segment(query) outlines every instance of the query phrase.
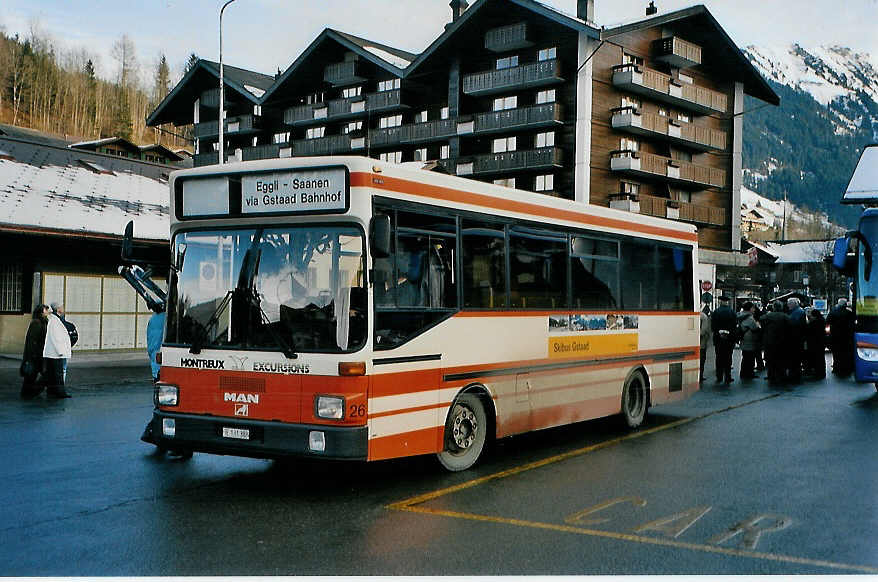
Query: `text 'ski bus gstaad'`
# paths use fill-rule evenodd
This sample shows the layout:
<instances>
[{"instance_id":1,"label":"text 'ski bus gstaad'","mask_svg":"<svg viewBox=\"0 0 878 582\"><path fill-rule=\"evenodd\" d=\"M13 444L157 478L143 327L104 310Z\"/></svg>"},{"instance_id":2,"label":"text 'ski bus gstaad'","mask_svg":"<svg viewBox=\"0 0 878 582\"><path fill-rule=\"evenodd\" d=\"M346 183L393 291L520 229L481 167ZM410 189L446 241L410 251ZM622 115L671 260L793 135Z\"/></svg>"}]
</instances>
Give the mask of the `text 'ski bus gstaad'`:
<instances>
[{"instance_id":1,"label":"text 'ski bus gstaad'","mask_svg":"<svg viewBox=\"0 0 878 582\"><path fill-rule=\"evenodd\" d=\"M175 264L169 280L166 329L152 425L155 444L170 449L271 458L293 455L369 461L433 453L448 470L466 470L481 456L486 440L616 414L637 428L650 406L689 396L699 388L699 334L695 298L696 231L692 226L357 157L329 157L246 162L175 172L171 180L171 245Z\"/></svg>"},{"instance_id":2,"label":"text 'ski bus gstaad'","mask_svg":"<svg viewBox=\"0 0 878 582\"><path fill-rule=\"evenodd\" d=\"M850 339L851 345L855 346L854 359L855 378L859 382L873 382L878 389L878 268L873 259L878 253L878 178L878 144L871 144L864 148L841 201L844 204L860 204L865 206L856 230L848 232L846 236L836 240L833 261L834 267L851 278L854 310L856 318L854 337Z\"/></svg>"}]
</instances>

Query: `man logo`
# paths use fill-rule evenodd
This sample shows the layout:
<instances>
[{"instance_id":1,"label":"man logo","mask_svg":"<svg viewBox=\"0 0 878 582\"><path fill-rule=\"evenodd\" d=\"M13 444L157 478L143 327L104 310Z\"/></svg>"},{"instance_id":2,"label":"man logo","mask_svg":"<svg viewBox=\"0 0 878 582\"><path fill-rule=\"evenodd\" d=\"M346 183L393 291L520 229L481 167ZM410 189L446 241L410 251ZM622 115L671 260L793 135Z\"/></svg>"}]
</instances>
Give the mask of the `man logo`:
<instances>
[{"instance_id":1,"label":"man logo","mask_svg":"<svg viewBox=\"0 0 878 582\"><path fill-rule=\"evenodd\" d=\"M233 355L229 356L233 363L233 369L238 370L244 370L244 362L246 362L248 358L246 357L242 357Z\"/></svg>"},{"instance_id":2,"label":"man logo","mask_svg":"<svg viewBox=\"0 0 878 582\"><path fill-rule=\"evenodd\" d=\"M249 405L247 404L235 405L234 416L248 416L249 412Z\"/></svg>"}]
</instances>

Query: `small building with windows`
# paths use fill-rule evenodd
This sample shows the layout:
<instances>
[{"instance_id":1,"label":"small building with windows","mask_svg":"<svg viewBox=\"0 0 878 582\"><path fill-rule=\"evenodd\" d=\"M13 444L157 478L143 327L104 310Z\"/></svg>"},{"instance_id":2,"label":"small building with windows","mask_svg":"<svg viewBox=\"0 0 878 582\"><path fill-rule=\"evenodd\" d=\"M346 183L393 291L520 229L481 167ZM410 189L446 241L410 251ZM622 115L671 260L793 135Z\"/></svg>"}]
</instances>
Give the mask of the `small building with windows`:
<instances>
[{"instance_id":1,"label":"small building with windows","mask_svg":"<svg viewBox=\"0 0 878 582\"><path fill-rule=\"evenodd\" d=\"M160 144L152 144L139 146L123 138L111 137L97 140L76 142L69 145L70 148L96 152L131 159L168 165L178 163L188 159Z\"/></svg>"},{"instance_id":2,"label":"small building with windows","mask_svg":"<svg viewBox=\"0 0 878 582\"><path fill-rule=\"evenodd\" d=\"M129 220L135 220L136 253L160 264L168 265L168 176L175 167L73 148L50 138L35 139L32 135L9 131L0 138L0 245L5 250L0 258L0 353L20 353L33 308L40 303L62 302L66 307L67 318L78 326L80 339L73 351L115 350L145 347L145 324L151 312L125 281L117 274L123 229ZM167 269L155 271L158 279L167 278Z\"/></svg>"}]
</instances>

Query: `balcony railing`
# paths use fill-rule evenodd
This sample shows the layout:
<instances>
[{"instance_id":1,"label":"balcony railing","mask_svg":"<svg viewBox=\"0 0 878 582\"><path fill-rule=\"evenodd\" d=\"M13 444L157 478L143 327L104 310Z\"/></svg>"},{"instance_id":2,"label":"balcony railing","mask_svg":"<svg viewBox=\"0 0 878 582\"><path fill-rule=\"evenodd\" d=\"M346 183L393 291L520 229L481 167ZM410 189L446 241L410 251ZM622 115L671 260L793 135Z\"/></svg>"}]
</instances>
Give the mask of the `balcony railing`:
<instances>
[{"instance_id":1,"label":"balcony railing","mask_svg":"<svg viewBox=\"0 0 878 582\"><path fill-rule=\"evenodd\" d=\"M261 128L261 118L250 114L225 119L224 133L230 135L238 135L258 132ZM194 137L201 139L205 138L218 137L219 131L218 120L213 120L194 124Z\"/></svg>"},{"instance_id":2,"label":"balcony railing","mask_svg":"<svg viewBox=\"0 0 878 582\"><path fill-rule=\"evenodd\" d=\"M244 148L242 150L242 155L243 161L283 158L288 158L292 156L292 146L288 143L281 143L279 144L267 144Z\"/></svg>"},{"instance_id":3,"label":"balcony railing","mask_svg":"<svg viewBox=\"0 0 878 582\"><path fill-rule=\"evenodd\" d=\"M327 65L324 69L324 81L325 81L337 86L342 85L351 84L363 81L363 77L359 76L359 63L356 61L346 61L342 62Z\"/></svg>"},{"instance_id":4,"label":"balcony railing","mask_svg":"<svg viewBox=\"0 0 878 582\"><path fill-rule=\"evenodd\" d=\"M661 72L629 63L613 67L613 86L659 101L702 114L708 114L727 111L727 98L725 94L702 87L694 84L681 82Z\"/></svg>"},{"instance_id":5,"label":"balcony railing","mask_svg":"<svg viewBox=\"0 0 878 582\"><path fill-rule=\"evenodd\" d=\"M531 150L525 150L491 154L479 155L474 157L470 160L458 160L455 170L456 175L471 175L486 174L535 169L543 169L562 166L562 153L559 148L548 147Z\"/></svg>"},{"instance_id":6,"label":"balcony railing","mask_svg":"<svg viewBox=\"0 0 878 582\"><path fill-rule=\"evenodd\" d=\"M628 174L653 178L658 177L682 186L715 187L721 188L726 186L726 172L721 169L691 163L653 154L634 152L627 150L611 152L611 170Z\"/></svg>"},{"instance_id":7,"label":"balcony railing","mask_svg":"<svg viewBox=\"0 0 878 582\"><path fill-rule=\"evenodd\" d=\"M505 69L488 71L463 76L463 90L465 94L477 96L498 93L512 89L535 87L563 82L560 73L560 62L556 59L542 61Z\"/></svg>"},{"instance_id":8,"label":"balcony railing","mask_svg":"<svg viewBox=\"0 0 878 582\"><path fill-rule=\"evenodd\" d=\"M335 121L349 117L365 116L366 112L377 113L403 107L400 90L392 90L367 94L363 96L328 101L324 103L301 105L289 108L284 111L284 123L288 125L299 126L322 123L328 121Z\"/></svg>"},{"instance_id":9,"label":"balcony railing","mask_svg":"<svg viewBox=\"0 0 878 582\"><path fill-rule=\"evenodd\" d=\"M451 119L444 119L380 129L370 130L369 135L370 145L376 147L423 143L443 140L456 135L456 121Z\"/></svg>"},{"instance_id":10,"label":"balcony railing","mask_svg":"<svg viewBox=\"0 0 878 582\"><path fill-rule=\"evenodd\" d=\"M334 135L321 138L298 140L292 142L294 156L304 156L329 155L347 153L352 152L351 135Z\"/></svg>"},{"instance_id":11,"label":"balcony railing","mask_svg":"<svg viewBox=\"0 0 878 582\"><path fill-rule=\"evenodd\" d=\"M527 22L521 22L515 24L492 29L485 32L485 49L495 52L504 52L532 46L534 44L528 39Z\"/></svg>"},{"instance_id":12,"label":"balcony railing","mask_svg":"<svg viewBox=\"0 0 878 582\"><path fill-rule=\"evenodd\" d=\"M726 226L726 211L722 208L700 205L653 196L636 194L619 193L610 195L610 207L621 209L640 214L674 219L706 225L719 226Z\"/></svg>"},{"instance_id":13,"label":"balcony railing","mask_svg":"<svg viewBox=\"0 0 878 582\"><path fill-rule=\"evenodd\" d=\"M205 108L218 109L220 92L218 87L211 89L209 89L201 93L200 98L200 106Z\"/></svg>"},{"instance_id":14,"label":"balcony railing","mask_svg":"<svg viewBox=\"0 0 878 582\"><path fill-rule=\"evenodd\" d=\"M612 128L622 131L653 138L657 137L679 145L701 151L716 150L724 150L726 146L726 132L689 123L671 119L666 116L651 113L641 112L631 107L621 107L611 110L613 114L611 120Z\"/></svg>"},{"instance_id":15,"label":"balcony railing","mask_svg":"<svg viewBox=\"0 0 878 582\"><path fill-rule=\"evenodd\" d=\"M193 157L193 166L197 167L217 164L219 159L218 152L214 151L215 152L208 152L195 154Z\"/></svg>"},{"instance_id":16,"label":"balcony railing","mask_svg":"<svg viewBox=\"0 0 878 582\"><path fill-rule=\"evenodd\" d=\"M655 41L653 50L655 60L661 61L678 68L687 68L699 65L701 64L701 55L702 51L700 46L677 37L667 37L662 39Z\"/></svg>"},{"instance_id":17,"label":"balcony railing","mask_svg":"<svg viewBox=\"0 0 878 582\"><path fill-rule=\"evenodd\" d=\"M473 133L478 134L494 133L522 129L532 129L560 124L562 123L562 110L560 104L554 103L548 103L527 107L474 115Z\"/></svg>"}]
</instances>

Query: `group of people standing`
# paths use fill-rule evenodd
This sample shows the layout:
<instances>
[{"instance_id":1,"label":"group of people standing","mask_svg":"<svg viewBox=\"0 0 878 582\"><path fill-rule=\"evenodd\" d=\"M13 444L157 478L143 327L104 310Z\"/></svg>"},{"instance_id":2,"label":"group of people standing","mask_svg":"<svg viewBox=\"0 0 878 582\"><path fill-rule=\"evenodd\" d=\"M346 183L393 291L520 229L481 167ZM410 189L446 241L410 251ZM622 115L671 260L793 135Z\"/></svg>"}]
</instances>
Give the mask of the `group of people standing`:
<instances>
[{"instance_id":1,"label":"group of people standing","mask_svg":"<svg viewBox=\"0 0 878 582\"><path fill-rule=\"evenodd\" d=\"M63 305L55 302L50 305L40 304L33 311L31 321L27 331L20 373L23 378L21 393L21 399L32 399L40 395L45 390L49 398L70 398L71 394L65 389L67 363L72 354L72 347L78 337L78 332L73 324L65 320Z\"/></svg>"},{"instance_id":2,"label":"group of people standing","mask_svg":"<svg viewBox=\"0 0 878 582\"><path fill-rule=\"evenodd\" d=\"M804 376L822 380L825 376L826 325L829 324L833 359L833 373L847 377L854 369L854 317L845 299L841 299L826 319L819 310L811 308L803 309L798 298L789 298L785 303L777 299L763 312L751 301L744 302L739 313L734 313L728 296L720 296L719 307L711 313L708 305L701 312L701 353L700 380L704 382L704 367L709 341L713 341L716 360L716 379L719 384L729 385L732 381L732 357L734 346L739 342L741 350L740 379L757 379L759 373L766 369L769 385L799 384Z\"/></svg>"}]
</instances>

